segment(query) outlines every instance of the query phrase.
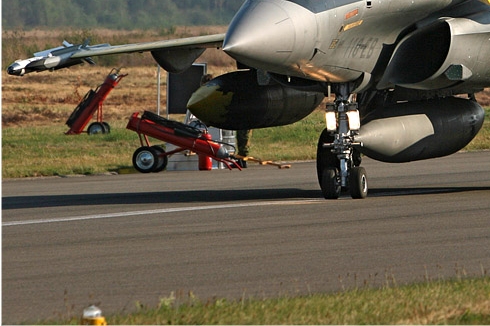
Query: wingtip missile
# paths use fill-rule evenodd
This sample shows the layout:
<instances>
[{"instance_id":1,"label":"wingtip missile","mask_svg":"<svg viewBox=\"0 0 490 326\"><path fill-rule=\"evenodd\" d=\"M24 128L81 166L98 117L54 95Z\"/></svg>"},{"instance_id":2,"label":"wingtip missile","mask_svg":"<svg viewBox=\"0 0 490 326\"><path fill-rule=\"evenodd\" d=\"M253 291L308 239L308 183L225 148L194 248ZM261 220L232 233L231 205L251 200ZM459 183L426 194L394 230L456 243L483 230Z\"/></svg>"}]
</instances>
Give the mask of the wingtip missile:
<instances>
[{"instance_id":1,"label":"wingtip missile","mask_svg":"<svg viewBox=\"0 0 490 326\"><path fill-rule=\"evenodd\" d=\"M9 75L19 76L23 76L26 72L31 72L26 70L26 68L30 63L35 62L42 59L42 57L33 57L33 58L21 60L16 60L15 62L8 66L7 71Z\"/></svg>"},{"instance_id":2,"label":"wingtip missile","mask_svg":"<svg viewBox=\"0 0 490 326\"><path fill-rule=\"evenodd\" d=\"M8 75L21 76L33 72L39 72L47 70L51 71L76 65L86 62L92 65L96 64L89 56L80 58L73 59L72 56L76 53L89 50L93 48L98 48L111 46L108 44L100 44L92 46L88 46L88 39L82 45L78 44L74 45L66 41L63 42L63 46L38 52L31 58L18 60L8 66L7 71Z\"/></svg>"}]
</instances>

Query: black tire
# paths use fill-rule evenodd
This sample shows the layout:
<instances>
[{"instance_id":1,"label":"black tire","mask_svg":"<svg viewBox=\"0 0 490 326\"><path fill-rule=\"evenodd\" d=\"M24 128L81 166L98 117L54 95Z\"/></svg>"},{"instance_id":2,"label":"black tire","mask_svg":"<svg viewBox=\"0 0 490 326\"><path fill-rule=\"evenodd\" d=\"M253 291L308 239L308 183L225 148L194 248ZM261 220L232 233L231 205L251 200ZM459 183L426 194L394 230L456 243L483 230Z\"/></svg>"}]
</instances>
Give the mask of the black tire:
<instances>
[{"instance_id":1,"label":"black tire","mask_svg":"<svg viewBox=\"0 0 490 326\"><path fill-rule=\"evenodd\" d=\"M90 124L87 130L88 135L104 134L107 133L106 127L105 127L103 123L95 122Z\"/></svg>"},{"instance_id":2,"label":"black tire","mask_svg":"<svg viewBox=\"0 0 490 326\"><path fill-rule=\"evenodd\" d=\"M339 181L339 173L337 168L329 167L323 169L321 187L323 195L325 199L339 199L341 192L341 185Z\"/></svg>"},{"instance_id":3,"label":"black tire","mask_svg":"<svg viewBox=\"0 0 490 326\"><path fill-rule=\"evenodd\" d=\"M157 153L155 149L147 146L138 148L134 153L132 160L133 165L136 170L142 173L149 173L153 172L158 166L159 162L159 158Z\"/></svg>"},{"instance_id":4,"label":"black tire","mask_svg":"<svg viewBox=\"0 0 490 326\"><path fill-rule=\"evenodd\" d=\"M368 187L366 171L363 167L355 167L350 170L349 181L350 194L353 199L363 199L367 197L368 191Z\"/></svg>"},{"instance_id":5,"label":"black tire","mask_svg":"<svg viewBox=\"0 0 490 326\"><path fill-rule=\"evenodd\" d=\"M330 148L323 148L323 143L332 143L334 140L334 136L331 135L329 131L325 129L320 136L318 143L317 150L317 158L316 162L317 168L317 177L321 188L323 189L322 185L323 179L323 174L326 168L340 168L340 162L336 156L336 155L332 153Z\"/></svg>"},{"instance_id":6,"label":"black tire","mask_svg":"<svg viewBox=\"0 0 490 326\"><path fill-rule=\"evenodd\" d=\"M152 148L155 150L156 150L158 157L158 163L156 168L152 172L158 173L159 172L163 171L166 167L168 163L168 158L165 154L165 150L160 146L155 145L150 148Z\"/></svg>"},{"instance_id":7,"label":"black tire","mask_svg":"<svg viewBox=\"0 0 490 326\"><path fill-rule=\"evenodd\" d=\"M111 131L111 129L110 125L106 122L102 122L103 126L104 125L106 133L109 134Z\"/></svg>"}]
</instances>

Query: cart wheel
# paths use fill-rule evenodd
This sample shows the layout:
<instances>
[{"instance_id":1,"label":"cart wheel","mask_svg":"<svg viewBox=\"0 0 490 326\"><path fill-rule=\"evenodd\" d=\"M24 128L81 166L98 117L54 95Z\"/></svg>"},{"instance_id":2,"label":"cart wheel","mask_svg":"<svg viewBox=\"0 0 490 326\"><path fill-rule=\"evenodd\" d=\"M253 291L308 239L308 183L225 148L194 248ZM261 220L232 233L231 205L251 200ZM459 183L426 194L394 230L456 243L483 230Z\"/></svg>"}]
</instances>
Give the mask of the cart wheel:
<instances>
[{"instance_id":1,"label":"cart wheel","mask_svg":"<svg viewBox=\"0 0 490 326\"><path fill-rule=\"evenodd\" d=\"M111 128L109 124L106 122L102 122L102 123L105 128L106 133L109 134L111 132Z\"/></svg>"},{"instance_id":2,"label":"cart wheel","mask_svg":"<svg viewBox=\"0 0 490 326\"><path fill-rule=\"evenodd\" d=\"M165 155L164 154L166 153L164 149L160 146L155 145L150 148L152 148L155 150L156 150L158 157L158 163L157 167L152 171L156 173L163 171L166 167L168 163L168 157Z\"/></svg>"},{"instance_id":3,"label":"cart wheel","mask_svg":"<svg viewBox=\"0 0 490 326\"><path fill-rule=\"evenodd\" d=\"M157 168L159 161L158 155L155 149L150 147L145 146L139 148L134 152L132 160L134 168L138 171L142 173L148 173L152 172Z\"/></svg>"},{"instance_id":4,"label":"cart wheel","mask_svg":"<svg viewBox=\"0 0 490 326\"><path fill-rule=\"evenodd\" d=\"M107 133L106 132L106 129L104 125L103 124L98 122L91 123L87 130L88 135L103 134Z\"/></svg>"}]
</instances>

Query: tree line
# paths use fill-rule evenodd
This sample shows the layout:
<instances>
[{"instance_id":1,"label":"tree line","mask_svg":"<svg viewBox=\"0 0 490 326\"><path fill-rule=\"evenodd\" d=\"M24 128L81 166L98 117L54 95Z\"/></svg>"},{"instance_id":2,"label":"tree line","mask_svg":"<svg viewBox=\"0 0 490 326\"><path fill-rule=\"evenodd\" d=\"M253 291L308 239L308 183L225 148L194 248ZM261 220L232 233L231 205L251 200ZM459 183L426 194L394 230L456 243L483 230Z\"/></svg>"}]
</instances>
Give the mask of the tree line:
<instances>
[{"instance_id":1,"label":"tree line","mask_svg":"<svg viewBox=\"0 0 490 326\"><path fill-rule=\"evenodd\" d=\"M192 26L199 25L227 25L245 0L2 0L2 29L30 29L47 27L96 28L100 27L114 29L134 29L167 28L178 25Z\"/></svg>"}]
</instances>

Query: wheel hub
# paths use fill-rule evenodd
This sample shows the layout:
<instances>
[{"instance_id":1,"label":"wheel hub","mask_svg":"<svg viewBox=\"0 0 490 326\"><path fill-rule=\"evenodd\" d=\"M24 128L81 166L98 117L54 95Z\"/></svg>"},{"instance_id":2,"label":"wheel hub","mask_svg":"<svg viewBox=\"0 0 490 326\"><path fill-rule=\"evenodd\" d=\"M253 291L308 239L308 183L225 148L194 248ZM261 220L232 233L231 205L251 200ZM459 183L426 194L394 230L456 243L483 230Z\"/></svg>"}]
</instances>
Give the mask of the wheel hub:
<instances>
[{"instance_id":1,"label":"wheel hub","mask_svg":"<svg viewBox=\"0 0 490 326\"><path fill-rule=\"evenodd\" d=\"M154 159L152 154L148 152L140 152L137 157L136 162L138 166L144 169L146 169L154 165Z\"/></svg>"}]
</instances>

